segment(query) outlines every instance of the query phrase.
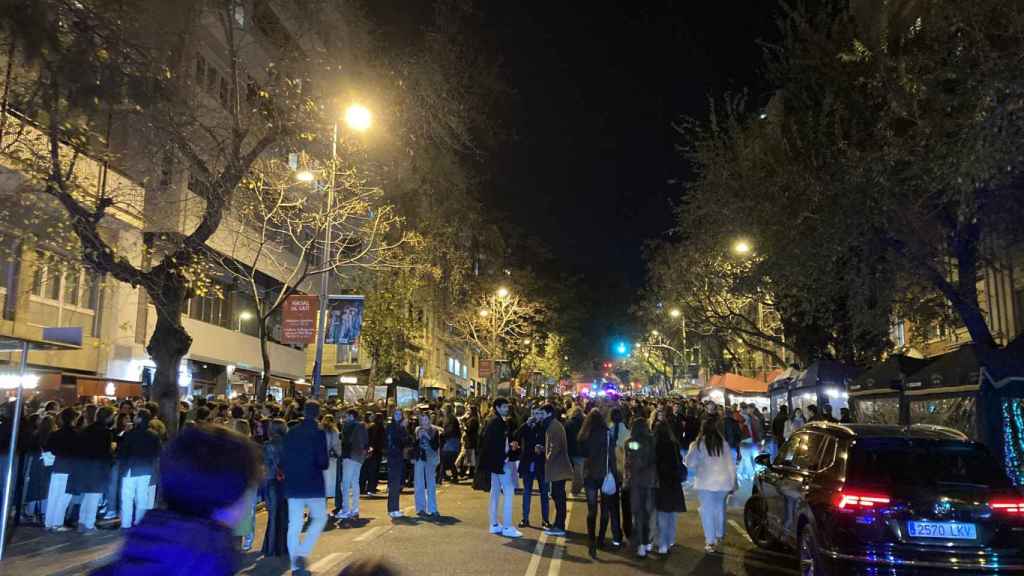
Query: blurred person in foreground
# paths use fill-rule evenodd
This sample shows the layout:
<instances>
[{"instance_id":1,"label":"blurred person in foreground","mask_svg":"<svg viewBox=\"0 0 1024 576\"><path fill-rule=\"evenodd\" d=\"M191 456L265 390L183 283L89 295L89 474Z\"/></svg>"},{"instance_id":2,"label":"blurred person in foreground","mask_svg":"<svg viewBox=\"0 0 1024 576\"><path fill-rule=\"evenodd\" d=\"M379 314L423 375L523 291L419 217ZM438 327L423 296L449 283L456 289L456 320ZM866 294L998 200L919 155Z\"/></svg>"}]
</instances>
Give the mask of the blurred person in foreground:
<instances>
[{"instance_id":1,"label":"blurred person in foreground","mask_svg":"<svg viewBox=\"0 0 1024 576\"><path fill-rule=\"evenodd\" d=\"M220 427L194 426L182 430L163 452L160 463L160 481L167 508L148 511L139 524L126 532L124 544L116 561L93 572L93 576L139 576L148 575L217 576L234 574L240 568L233 531L251 508L262 473L261 457L255 444L237 433Z\"/></svg>"}]
</instances>

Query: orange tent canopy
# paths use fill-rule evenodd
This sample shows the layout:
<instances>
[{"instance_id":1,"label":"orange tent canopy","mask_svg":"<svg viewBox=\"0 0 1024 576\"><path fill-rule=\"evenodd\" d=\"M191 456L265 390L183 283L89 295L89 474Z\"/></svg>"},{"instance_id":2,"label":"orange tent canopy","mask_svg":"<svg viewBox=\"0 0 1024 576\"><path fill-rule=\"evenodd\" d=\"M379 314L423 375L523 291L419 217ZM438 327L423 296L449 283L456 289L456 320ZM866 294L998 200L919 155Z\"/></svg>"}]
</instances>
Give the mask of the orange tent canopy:
<instances>
[{"instance_id":1,"label":"orange tent canopy","mask_svg":"<svg viewBox=\"0 0 1024 576\"><path fill-rule=\"evenodd\" d=\"M769 383L732 373L717 375L713 375L710 379L707 386L709 388L723 388L731 392L741 394L767 394Z\"/></svg>"}]
</instances>

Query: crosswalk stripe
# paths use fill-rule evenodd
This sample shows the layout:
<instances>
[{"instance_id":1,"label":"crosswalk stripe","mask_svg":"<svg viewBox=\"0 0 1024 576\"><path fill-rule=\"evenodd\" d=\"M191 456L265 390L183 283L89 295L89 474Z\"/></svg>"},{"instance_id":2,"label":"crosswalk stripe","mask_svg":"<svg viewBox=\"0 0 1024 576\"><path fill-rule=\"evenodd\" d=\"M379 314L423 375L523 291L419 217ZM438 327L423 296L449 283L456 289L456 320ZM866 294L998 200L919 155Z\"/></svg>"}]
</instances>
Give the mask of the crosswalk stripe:
<instances>
[{"instance_id":1,"label":"crosswalk stripe","mask_svg":"<svg viewBox=\"0 0 1024 576\"><path fill-rule=\"evenodd\" d=\"M566 536L556 538L554 550L551 562L549 566L548 576L559 576L562 562L562 558L566 548ZM573 505L571 501L567 505L565 524L567 528L570 524L571 516Z\"/></svg>"},{"instance_id":2,"label":"crosswalk stripe","mask_svg":"<svg viewBox=\"0 0 1024 576\"><path fill-rule=\"evenodd\" d=\"M310 572L317 574L321 573L330 574L329 569L334 569L350 555L350 552L336 552L328 555L309 566Z\"/></svg>"},{"instance_id":3,"label":"crosswalk stripe","mask_svg":"<svg viewBox=\"0 0 1024 576\"><path fill-rule=\"evenodd\" d=\"M353 539L353 542L362 542L371 539L375 537L379 534L388 528L384 526L377 526L372 528L371 528L357 537Z\"/></svg>"},{"instance_id":4,"label":"crosswalk stripe","mask_svg":"<svg viewBox=\"0 0 1024 576\"><path fill-rule=\"evenodd\" d=\"M547 543L547 535L543 531L538 539L532 554L531 559L526 572L526 576L536 576L546 543Z\"/></svg>"},{"instance_id":5,"label":"crosswalk stripe","mask_svg":"<svg viewBox=\"0 0 1024 576\"><path fill-rule=\"evenodd\" d=\"M746 530L742 528L740 524L735 520L729 518L728 523L736 529L748 542L753 543L752 539L746 531Z\"/></svg>"}]
</instances>

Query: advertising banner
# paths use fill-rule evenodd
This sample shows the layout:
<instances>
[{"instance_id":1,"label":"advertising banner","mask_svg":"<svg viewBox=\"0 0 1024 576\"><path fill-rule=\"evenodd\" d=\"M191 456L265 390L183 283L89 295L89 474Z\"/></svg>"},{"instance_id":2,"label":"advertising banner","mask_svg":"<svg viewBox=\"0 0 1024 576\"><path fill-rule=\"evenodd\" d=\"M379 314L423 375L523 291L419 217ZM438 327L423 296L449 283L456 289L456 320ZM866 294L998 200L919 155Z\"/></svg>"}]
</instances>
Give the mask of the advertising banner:
<instances>
[{"instance_id":1,"label":"advertising banner","mask_svg":"<svg viewBox=\"0 0 1024 576\"><path fill-rule=\"evenodd\" d=\"M281 334L283 342L289 344L310 344L315 340L316 328L316 320L319 304L318 296L312 295L291 295L284 301L282 315L282 329Z\"/></svg>"},{"instance_id":2,"label":"advertising banner","mask_svg":"<svg viewBox=\"0 0 1024 576\"><path fill-rule=\"evenodd\" d=\"M360 334L365 301L365 297L360 295L330 296L328 303L326 335L325 344L347 345L355 344Z\"/></svg>"}]
</instances>

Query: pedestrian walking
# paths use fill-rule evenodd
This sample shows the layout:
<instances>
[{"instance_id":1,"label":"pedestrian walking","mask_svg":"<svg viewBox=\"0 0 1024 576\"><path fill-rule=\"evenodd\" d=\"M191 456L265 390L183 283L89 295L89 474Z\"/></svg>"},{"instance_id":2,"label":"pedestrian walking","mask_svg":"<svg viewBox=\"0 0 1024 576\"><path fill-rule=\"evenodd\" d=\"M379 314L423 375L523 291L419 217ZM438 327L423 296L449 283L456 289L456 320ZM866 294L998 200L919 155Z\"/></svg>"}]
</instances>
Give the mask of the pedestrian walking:
<instances>
[{"instance_id":1,"label":"pedestrian walking","mask_svg":"<svg viewBox=\"0 0 1024 576\"><path fill-rule=\"evenodd\" d=\"M386 442L387 450L386 455L388 467L388 502L387 507L390 518L399 518L403 516L400 507L400 498L402 487L404 483L406 454L412 443L411 437L407 430L404 420L404 413L399 407L394 410L392 422L387 426Z\"/></svg>"},{"instance_id":2,"label":"pedestrian walking","mask_svg":"<svg viewBox=\"0 0 1024 576\"><path fill-rule=\"evenodd\" d=\"M636 556L643 558L649 553L651 545L651 527L654 514L654 503L657 474L655 463L655 441L650 431L647 420L641 417L635 417L630 424L630 434L626 443L625 458L625 476L624 481L627 488L626 494L631 503L633 533L631 541L636 549Z\"/></svg>"},{"instance_id":3,"label":"pedestrian walking","mask_svg":"<svg viewBox=\"0 0 1024 576\"><path fill-rule=\"evenodd\" d=\"M160 454L161 446L159 437L149 429L150 412L140 409L135 418L133 427L123 435L117 446L117 456L121 477L121 528L126 529L139 524L150 507L149 496L149 488L157 460Z\"/></svg>"},{"instance_id":4,"label":"pedestrian walking","mask_svg":"<svg viewBox=\"0 0 1024 576\"><path fill-rule=\"evenodd\" d=\"M523 482L522 503L522 517L519 528L531 526L529 520L534 480L540 493L540 499L542 522L542 529L550 528L549 517L549 502L548 485L545 480L544 474L545 414L539 407L533 409L529 417L515 433L515 437L519 443L522 451L518 466L518 472Z\"/></svg>"},{"instance_id":5,"label":"pedestrian walking","mask_svg":"<svg viewBox=\"0 0 1024 576\"><path fill-rule=\"evenodd\" d=\"M787 423L789 418L788 406L784 405L779 407L779 411L771 423L772 437L771 445L769 450L773 459L778 452L785 440L786 436L785 432Z\"/></svg>"},{"instance_id":6,"label":"pedestrian walking","mask_svg":"<svg viewBox=\"0 0 1024 576\"><path fill-rule=\"evenodd\" d=\"M571 490L573 496L577 497L584 492L583 471L585 456L581 450L578 438L583 422L583 415L581 411L578 407L573 406L568 413L566 422L564 428L567 440L567 451L572 465L573 471Z\"/></svg>"},{"instance_id":7,"label":"pedestrian walking","mask_svg":"<svg viewBox=\"0 0 1024 576\"><path fill-rule=\"evenodd\" d=\"M339 495L342 476L342 467L339 462L341 451L341 440L338 426L333 415L325 413L319 422L324 434L328 452L328 468L324 470L325 488L325 498L333 498L335 502L335 509L332 513L336 514L339 510Z\"/></svg>"},{"instance_id":8,"label":"pedestrian walking","mask_svg":"<svg viewBox=\"0 0 1024 576\"><path fill-rule=\"evenodd\" d=\"M367 421L370 423L366 426L368 439L366 457L360 469L360 475L361 493L369 495L377 495L379 470L386 443L386 434L383 414L379 413L373 414L367 413Z\"/></svg>"},{"instance_id":9,"label":"pedestrian walking","mask_svg":"<svg viewBox=\"0 0 1024 576\"><path fill-rule=\"evenodd\" d=\"M341 434L340 452L342 479L338 497L340 497L340 505L336 502L336 517L340 520L358 520L360 510L360 489L359 482L361 469L365 460L368 440L368 433L356 409L350 408L345 413Z\"/></svg>"},{"instance_id":10,"label":"pedestrian walking","mask_svg":"<svg viewBox=\"0 0 1024 576\"><path fill-rule=\"evenodd\" d=\"M687 455L686 464L691 473L696 475L695 485L700 503L700 514L706 543L705 551L709 553L718 552L725 532L726 497L737 488L736 465L730 446L720 431L715 418L708 418L703 423L701 433L690 448Z\"/></svg>"},{"instance_id":11,"label":"pedestrian walking","mask_svg":"<svg viewBox=\"0 0 1024 576\"><path fill-rule=\"evenodd\" d=\"M505 419L509 416L510 406L507 399L499 397L492 404L493 411L484 428L479 447L479 467L483 473L490 473L490 496L489 509L490 533L518 539L522 534L512 524L512 507L515 485L513 476L515 467L513 462L518 460L519 444L510 435L509 426ZM498 522L498 507L503 498L502 524Z\"/></svg>"},{"instance_id":12,"label":"pedestrian walking","mask_svg":"<svg viewBox=\"0 0 1024 576\"><path fill-rule=\"evenodd\" d=\"M555 506L555 517L553 525L544 532L550 537L564 536L566 532L567 503L566 482L573 478L573 469L568 450L568 442L565 428L556 416L554 406L550 403L544 405L541 410L545 421L545 447L544 474L551 487L551 496Z\"/></svg>"},{"instance_id":13,"label":"pedestrian walking","mask_svg":"<svg viewBox=\"0 0 1024 576\"><path fill-rule=\"evenodd\" d=\"M227 576L235 574L240 567L233 531L252 505L262 472L258 448L251 440L223 427L209 426L190 426L180 431L161 456L160 483L166 508L150 510L140 523L127 532L117 560L93 572L91 576L127 576L146 575L185 576Z\"/></svg>"},{"instance_id":14,"label":"pedestrian walking","mask_svg":"<svg viewBox=\"0 0 1024 576\"><path fill-rule=\"evenodd\" d=\"M626 423L630 420L628 415L623 413L623 409L628 409L628 405L620 407L613 407L609 412L611 423L610 431L612 446L611 458L612 470L616 477L618 489L615 493L609 496L609 512L612 525L618 524L621 528L621 532L624 538L628 539L632 538L632 523L631 500L628 493L625 489L625 444L631 432Z\"/></svg>"},{"instance_id":15,"label":"pedestrian walking","mask_svg":"<svg viewBox=\"0 0 1024 576\"><path fill-rule=\"evenodd\" d=\"M654 428L657 477L657 485L655 493L655 501L658 553L662 555L667 554L670 548L675 545L677 521L677 514L686 511L684 492L682 486L684 479L681 452L671 427L666 422L659 422Z\"/></svg>"},{"instance_id":16,"label":"pedestrian walking","mask_svg":"<svg viewBox=\"0 0 1024 576\"><path fill-rule=\"evenodd\" d=\"M29 463L28 467L29 475L24 497L25 504L24 516L39 524L44 524L45 507L48 494L52 471L52 455L45 455L46 451L45 447L51 434L55 429L55 421L53 415L44 412L38 419L36 425L30 429L32 433L30 441L26 451L26 459Z\"/></svg>"},{"instance_id":17,"label":"pedestrian walking","mask_svg":"<svg viewBox=\"0 0 1024 576\"><path fill-rule=\"evenodd\" d=\"M608 427L603 416L599 410L592 408L586 415L578 437L582 449L586 456L583 467L587 504L587 517L588 547L591 557L596 557L596 550L599 545L603 547L605 530L611 515L609 509L610 503L606 491L613 494L618 491L621 478L615 478L611 461L613 451ZM612 520L613 548L621 547L622 536L621 528L616 520ZM600 541L597 536L597 524L599 510L601 536Z\"/></svg>"},{"instance_id":18,"label":"pedestrian walking","mask_svg":"<svg viewBox=\"0 0 1024 576\"><path fill-rule=\"evenodd\" d=\"M323 471L328 465L328 455L325 436L318 426L319 403L309 399L303 406L303 420L286 434L283 443L283 465L286 497L288 501L288 529L287 540L292 572L301 575L308 575L307 561L327 521L325 490ZM304 523L304 512L309 509L310 522L304 538L300 539Z\"/></svg>"},{"instance_id":19,"label":"pedestrian walking","mask_svg":"<svg viewBox=\"0 0 1024 576\"><path fill-rule=\"evenodd\" d=\"M414 494L414 501L417 514L438 517L436 495L436 476L440 458L441 438L443 433L443 429L431 423L430 416L426 413L419 413L419 425L415 431Z\"/></svg>"},{"instance_id":20,"label":"pedestrian walking","mask_svg":"<svg viewBox=\"0 0 1024 576\"><path fill-rule=\"evenodd\" d=\"M463 470L465 476L471 479L474 478L478 460L477 454L480 431L480 427L479 408L475 405L470 407L463 426L462 444L462 448L456 462L456 467Z\"/></svg>"},{"instance_id":21,"label":"pedestrian walking","mask_svg":"<svg viewBox=\"0 0 1024 576\"><path fill-rule=\"evenodd\" d=\"M449 481L457 484L459 477L459 473L456 464L456 460L460 453L462 441L462 428L454 413L454 407L449 403L444 406L442 418L443 433L441 439L440 468L440 479Z\"/></svg>"}]
</instances>

